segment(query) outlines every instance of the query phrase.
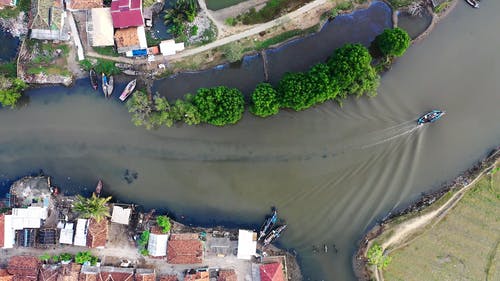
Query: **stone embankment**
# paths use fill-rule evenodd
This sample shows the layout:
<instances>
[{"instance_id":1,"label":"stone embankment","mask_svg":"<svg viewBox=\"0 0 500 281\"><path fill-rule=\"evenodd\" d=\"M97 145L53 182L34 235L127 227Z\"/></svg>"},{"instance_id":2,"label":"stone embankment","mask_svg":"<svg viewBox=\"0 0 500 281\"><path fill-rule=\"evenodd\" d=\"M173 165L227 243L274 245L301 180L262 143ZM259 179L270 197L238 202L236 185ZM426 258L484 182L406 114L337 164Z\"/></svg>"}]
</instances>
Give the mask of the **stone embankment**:
<instances>
[{"instance_id":1,"label":"stone embankment","mask_svg":"<svg viewBox=\"0 0 500 281\"><path fill-rule=\"evenodd\" d=\"M12 36L16 37L20 37L26 35L28 32L28 27L26 21L26 16L24 12L20 12L18 16L19 17L3 19L5 18L0 18L0 27L4 30L12 34Z\"/></svg>"}]
</instances>

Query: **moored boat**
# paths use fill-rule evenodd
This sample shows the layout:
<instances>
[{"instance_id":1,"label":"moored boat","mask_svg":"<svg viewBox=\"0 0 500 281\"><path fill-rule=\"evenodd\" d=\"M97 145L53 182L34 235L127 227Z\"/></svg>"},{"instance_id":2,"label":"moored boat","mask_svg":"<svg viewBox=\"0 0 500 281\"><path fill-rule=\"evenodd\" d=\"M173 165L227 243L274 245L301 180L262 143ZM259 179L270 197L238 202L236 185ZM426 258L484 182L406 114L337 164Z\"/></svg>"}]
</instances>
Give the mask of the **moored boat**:
<instances>
[{"instance_id":1,"label":"moored boat","mask_svg":"<svg viewBox=\"0 0 500 281\"><path fill-rule=\"evenodd\" d=\"M121 101L125 101L128 97L134 90L135 89L137 80L135 79L133 79L133 80L129 82L121 94L119 98Z\"/></svg>"},{"instance_id":2,"label":"moored boat","mask_svg":"<svg viewBox=\"0 0 500 281\"><path fill-rule=\"evenodd\" d=\"M102 180L99 180L96 187L95 192L96 196L98 196L99 197L101 193L103 187L103 183Z\"/></svg>"},{"instance_id":3,"label":"moored boat","mask_svg":"<svg viewBox=\"0 0 500 281\"><path fill-rule=\"evenodd\" d=\"M278 227L270 232L266 237L263 243L264 248L266 246L267 246L273 242L278 238L281 236L282 232L286 229L287 225L286 224L284 225L278 226Z\"/></svg>"},{"instance_id":4,"label":"moored boat","mask_svg":"<svg viewBox=\"0 0 500 281\"><path fill-rule=\"evenodd\" d=\"M111 96L114 88L114 80L112 75L110 76L109 76L107 88L107 94L106 92L108 99Z\"/></svg>"},{"instance_id":5,"label":"moored boat","mask_svg":"<svg viewBox=\"0 0 500 281\"><path fill-rule=\"evenodd\" d=\"M478 1L474 0L466 0L467 3L471 6L475 8L479 8L479 4Z\"/></svg>"},{"instance_id":6,"label":"moored boat","mask_svg":"<svg viewBox=\"0 0 500 281\"><path fill-rule=\"evenodd\" d=\"M108 83L106 75L103 72L102 74L102 88L105 98L107 95L107 91Z\"/></svg>"},{"instance_id":7,"label":"moored boat","mask_svg":"<svg viewBox=\"0 0 500 281\"><path fill-rule=\"evenodd\" d=\"M266 219L259 232L259 235L258 240L260 240L264 238L273 227L274 225L277 221L277 210L273 208L273 212L271 216L266 218Z\"/></svg>"},{"instance_id":8,"label":"moored boat","mask_svg":"<svg viewBox=\"0 0 500 281\"><path fill-rule=\"evenodd\" d=\"M427 123L431 123L436 121L442 117L444 114L445 116L445 112L440 110L433 110L421 116L417 121L417 125L421 125Z\"/></svg>"},{"instance_id":9,"label":"moored boat","mask_svg":"<svg viewBox=\"0 0 500 281\"><path fill-rule=\"evenodd\" d=\"M97 90L98 86L98 81L97 83L98 78L96 73L94 69L90 69L89 74L91 85L94 90Z\"/></svg>"}]
</instances>

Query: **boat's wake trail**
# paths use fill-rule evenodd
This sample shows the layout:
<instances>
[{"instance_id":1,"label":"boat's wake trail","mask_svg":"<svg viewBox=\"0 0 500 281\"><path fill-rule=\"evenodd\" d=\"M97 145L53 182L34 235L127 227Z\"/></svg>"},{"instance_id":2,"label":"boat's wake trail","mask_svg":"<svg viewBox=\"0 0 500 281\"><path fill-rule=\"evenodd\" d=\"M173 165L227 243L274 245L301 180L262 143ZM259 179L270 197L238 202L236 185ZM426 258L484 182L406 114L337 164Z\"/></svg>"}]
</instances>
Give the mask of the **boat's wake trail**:
<instances>
[{"instance_id":1,"label":"boat's wake trail","mask_svg":"<svg viewBox=\"0 0 500 281\"><path fill-rule=\"evenodd\" d=\"M402 124L377 132L373 133L375 135L373 141L368 144L361 146L361 149L364 149L379 145L390 141L403 136L408 135L416 131L421 126L416 126L414 121L409 121Z\"/></svg>"}]
</instances>

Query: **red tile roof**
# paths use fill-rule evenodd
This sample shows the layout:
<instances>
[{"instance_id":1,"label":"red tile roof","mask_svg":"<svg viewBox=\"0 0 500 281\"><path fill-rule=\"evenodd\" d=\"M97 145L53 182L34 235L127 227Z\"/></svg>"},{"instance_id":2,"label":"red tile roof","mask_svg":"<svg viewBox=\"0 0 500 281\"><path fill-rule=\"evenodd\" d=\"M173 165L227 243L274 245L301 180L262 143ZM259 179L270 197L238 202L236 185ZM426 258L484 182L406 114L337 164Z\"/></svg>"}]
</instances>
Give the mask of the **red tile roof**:
<instances>
[{"instance_id":1,"label":"red tile roof","mask_svg":"<svg viewBox=\"0 0 500 281\"><path fill-rule=\"evenodd\" d=\"M9 273L15 275L13 279L17 280L21 279L26 280L26 279L33 280L37 280L37 278L40 262L37 257L29 256L14 256L9 260L7 270Z\"/></svg>"},{"instance_id":2,"label":"red tile roof","mask_svg":"<svg viewBox=\"0 0 500 281\"><path fill-rule=\"evenodd\" d=\"M0 269L0 281L12 281L13 279L13 275L9 274L7 270L5 269ZM2 234L3 236L3 233Z\"/></svg>"},{"instance_id":3,"label":"red tile roof","mask_svg":"<svg viewBox=\"0 0 500 281\"><path fill-rule=\"evenodd\" d=\"M99 8L103 7L103 0L72 0L68 3L70 3L69 8L75 10L85 10L95 8Z\"/></svg>"},{"instance_id":4,"label":"red tile roof","mask_svg":"<svg viewBox=\"0 0 500 281\"><path fill-rule=\"evenodd\" d=\"M260 271L261 281L282 281L286 280L284 278L283 271L281 263L272 263L268 264L265 264L260 266Z\"/></svg>"},{"instance_id":5,"label":"red tile roof","mask_svg":"<svg viewBox=\"0 0 500 281\"><path fill-rule=\"evenodd\" d=\"M151 272L141 272L138 270L136 270L136 272L134 276L134 280L137 281L156 281L156 274L154 270Z\"/></svg>"},{"instance_id":6,"label":"red tile roof","mask_svg":"<svg viewBox=\"0 0 500 281\"><path fill-rule=\"evenodd\" d=\"M133 271L131 272L123 272L111 270L107 270L103 268L101 272L98 275L97 281L133 281L133 277L134 275ZM113 269L115 268L110 268Z\"/></svg>"},{"instance_id":7,"label":"red tile roof","mask_svg":"<svg viewBox=\"0 0 500 281\"><path fill-rule=\"evenodd\" d=\"M12 4L11 0L0 0L0 7L11 6L13 6L10 4Z\"/></svg>"},{"instance_id":8,"label":"red tile roof","mask_svg":"<svg viewBox=\"0 0 500 281\"><path fill-rule=\"evenodd\" d=\"M57 280L59 273L59 268L57 267L47 266L43 266L40 270L38 281L57 281Z\"/></svg>"},{"instance_id":9,"label":"red tile roof","mask_svg":"<svg viewBox=\"0 0 500 281\"><path fill-rule=\"evenodd\" d=\"M142 12L142 0L112 0L111 5L111 12L113 23L114 28L122 28L142 26L144 23Z\"/></svg>"},{"instance_id":10,"label":"red tile roof","mask_svg":"<svg viewBox=\"0 0 500 281\"><path fill-rule=\"evenodd\" d=\"M4 231L5 233L4 226L5 216L4 214L0 214L0 247L1 249L4 245Z\"/></svg>"},{"instance_id":11,"label":"red tile roof","mask_svg":"<svg viewBox=\"0 0 500 281\"><path fill-rule=\"evenodd\" d=\"M177 275L162 275L161 277L160 275L160 280L158 281L178 281L178 279Z\"/></svg>"},{"instance_id":12,"label":"red tile roof","mask_svg":"<svg viewBox=\"0 0 500 281\"><path fill-rule=\"evenodd\" d=\"M167 263L176 264L197 264L202 263L203 253L201 240L197 239L197 234L172 234L168 242L167 247Z\"/></svg>"},{"instance_id":13,"label":"red tile roof","mask_svg":"<svg viewBox=\"0 0 500 281\"><path fill-rule=\"evenodd\" d=\"M209 281L209 272L203 271L205 272L197 272L193 274L186 274L184 281Z\"/></svg>"},{"instance_id":14,"label":"red tile roof","mask_svg":"<svg viewBox=\"0 0 500 281\"><path fill-rule=\"evenodd\" d=\"M60 273L58 276L57 281L78 281L79 275L81 269L81 265L75 263L71 263L69 264L64 264L61 266Z\"/></svg>"},{"instance_id":15,"label":"red tile roof","mask_svg":"<svg viewBox=\"0 0 500 281\"><path fill-rule=\"evenodd\" d=\"M79 274L78 281L97 281L97 273L86 272L82 272Z\"/></svg>"},{"instance_id":16,"label":"red tile roof","mask_svg":"<svg viewBox=\"0 0 500 281\"><path fill-rule=\"evenodd\" d=\"M237 281L237 276L235 270L231 270L233 269L229 270L220 270L217 279L217 281Z\"/></svg>"},{"instance_id":17,"label":"red tile roof","mask_svg":"<svg viewBox=\"0 0 500 281\"><path fill-rule=\"evenodd\" d=\"M89 219L89 223L87 235L87 247L92 248L100 247L104 247L106 245L106 241L108 237L108 221L107 219L103 219L99 222L93 219Z\"/></svg>"}]
</instances>

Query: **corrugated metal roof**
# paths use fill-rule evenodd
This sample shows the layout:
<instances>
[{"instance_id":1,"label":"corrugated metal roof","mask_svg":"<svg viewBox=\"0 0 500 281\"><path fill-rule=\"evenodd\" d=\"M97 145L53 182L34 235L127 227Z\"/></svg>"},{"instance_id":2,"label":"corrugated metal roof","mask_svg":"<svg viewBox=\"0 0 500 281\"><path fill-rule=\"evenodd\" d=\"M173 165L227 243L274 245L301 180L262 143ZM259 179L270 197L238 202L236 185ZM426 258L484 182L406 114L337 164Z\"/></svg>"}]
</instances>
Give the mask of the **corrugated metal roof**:
<instances>
[{"instance_id":1,"label":"corrugated metal roof","mask_svg":"<svg viewBox=\"0 0 500 281\"><path fill-rule=\"evenodd\" d=\"M131 213L131 208L123 208L119 206L114 205L113 208L111 220L111 222L127 225L129 224L129 221Z\"/></svg>"},{"instance_id":2,"label":"corrugated metal roof","mask_svg":"<svg viewBox=\"0 0 500 281\"><path fill-rule=\"evenodd\" d=\"M157 234L151 233L149 237L148 245L148 249L149 255L157 257L162 256L166 256L167 251L167 247L169 235L167 234Z\"/></svg>"},{"instance_id":3,"label":"corrugated metal roof","mask_svg":"<svg viewBox=\"0 0 500 281\"><path fill-rule=\"evenodd\" d=\"M87 219L78 219L77 222L76 230L74 240L74 245L77 246L86 246L87 238Z\"/></svg>"},{"instance_id":4,"label":"corrugated metal roof","mask_svg":"<svg viewBox=\"0 0 500 281\"><path fill-rule=\"evenodd\" d=\"M96 8L91 10L92 24L93 27L92 32L92 46L114 46L114 31L110 8Z\"/></svg>"},{"instance_id":5,"label":"corrugated metal roof","mask_svg":"<svg viewBox=\"0 0 500 281\"><path fill-rule=\"evenodd\" d=\"M74 226L74 224L72 223L67 223L63 229L61 229L59 243L64 244L73 244Z\"/></svg>"},{"instance_id":6,"label":"corrugated metal roof","mask_svg":"<svg viewBox=\"0 0 500 281\"><path fill-rule=\"evenodd\" d=\"M252 256L256 255L257 237L257 233L254 232L250 230L244 230L240 229L239 231L238 242L238 249L237 258L240 259L250 260Z\"/></svg>"},{"instance_id":7,"label":"corrugated metal roof","mask_svg":"<svg viewBox=\"0 0 500 281\"><path fill-rule=\"evenodd\" d=\"M112 0L111 7L111 13L113 21L113 26L116 28L122 28L142 26L144 23L142 12L142 0Z\"/></svg>"}]
</instances>

